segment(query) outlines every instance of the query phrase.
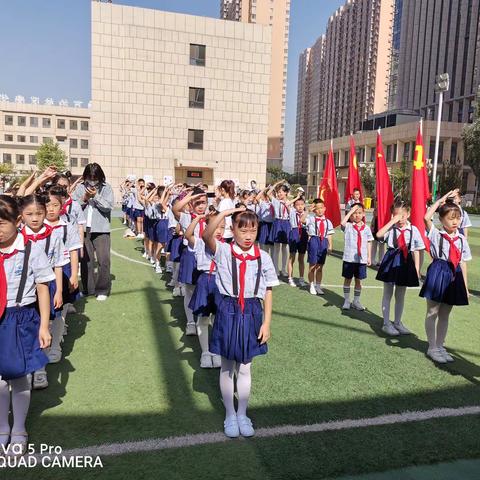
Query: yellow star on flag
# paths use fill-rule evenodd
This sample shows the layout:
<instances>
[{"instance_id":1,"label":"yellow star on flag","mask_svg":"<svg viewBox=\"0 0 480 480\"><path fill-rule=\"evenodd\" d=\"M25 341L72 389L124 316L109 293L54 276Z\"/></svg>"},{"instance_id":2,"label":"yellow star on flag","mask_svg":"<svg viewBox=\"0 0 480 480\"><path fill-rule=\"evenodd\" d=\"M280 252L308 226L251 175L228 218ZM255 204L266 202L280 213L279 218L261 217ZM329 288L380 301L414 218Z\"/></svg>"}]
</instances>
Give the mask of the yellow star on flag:
<instances>
[{"instance_id":1,"label":"yellow star on flag","mask_svg":"<svg viewBox=\"0 0 480 480\"><path fill-rule=\"evenodd\" d=\"M416 158L414 162L414 167L418 170L422 169L423 168L425 164L423 160L423 149L422 145L417 145L415 149L416 154Z\"/></svg>"}]
</instances>

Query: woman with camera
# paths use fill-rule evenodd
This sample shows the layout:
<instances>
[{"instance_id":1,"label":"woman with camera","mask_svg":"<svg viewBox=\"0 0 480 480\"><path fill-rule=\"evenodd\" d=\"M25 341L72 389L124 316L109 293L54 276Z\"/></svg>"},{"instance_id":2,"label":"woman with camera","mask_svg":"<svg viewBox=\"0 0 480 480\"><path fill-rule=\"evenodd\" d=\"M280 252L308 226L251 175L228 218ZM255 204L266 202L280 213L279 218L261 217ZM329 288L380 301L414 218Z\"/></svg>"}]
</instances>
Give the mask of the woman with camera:
<instances>
[{"instance_id":1,"label":"woman with camera","mask_svg":"<svg viewBox=\"0 0 480 480\"><path fill-rule=\"evenodd\" d=\"M79 183L73 194L73 199L78 201L84 210L86 220L83 256L81 260L81 275L84 295L95 295L98 301L106 301L111 289L110 264L110 229L111 213L114 203L114 196L112 188L106 181L105 175L101 167L96 163L91 163L86 166L83 173L83 183ZM94 274L95 264L95 257L98 264L98 272L96 279Z\"/></svg>"}]
</instances>

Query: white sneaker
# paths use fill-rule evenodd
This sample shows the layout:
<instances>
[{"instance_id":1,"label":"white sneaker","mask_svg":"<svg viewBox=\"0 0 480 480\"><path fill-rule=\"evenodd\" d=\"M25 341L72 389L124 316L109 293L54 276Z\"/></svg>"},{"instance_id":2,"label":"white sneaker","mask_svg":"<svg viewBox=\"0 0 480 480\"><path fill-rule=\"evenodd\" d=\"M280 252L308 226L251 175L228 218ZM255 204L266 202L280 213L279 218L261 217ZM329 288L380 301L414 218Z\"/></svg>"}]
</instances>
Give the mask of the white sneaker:
<instances>
[{"instance_id":1,"label":"white sneaker","mask_svg":"<svg viewBox=\"0 0 480 480\"><path fill-rule=\"evenodd\" d=\"M148 255L146 251L142 254L143 259L144 258L147 259L148 257Z\"/></svg>"},{"instance_id":2,"label":"white sneaker","mask_svg":"<svg viewBox=\"0 0 480 480\"><path fill-rule=\"evenodd\" d=\"M96 301L103 301L107 300L108 296L106 295L97 295L96 299L98 300Z\"/></svg>"},{"instance_id":3,"label":"white sneaker","mask_svg":"<svg viewBox=\"0 0 480 480\"><path fill-rule=\"evenodd\" d=\"M307 286L309 284L302 278L301 277L298 281L298 286L303 287Z\"/></svg>"},{"instance_id":4,"label":"white sneaker","mask_svg":"<svg viewBox=\"0 0 480 480\"><path fill-rule=\"evenodd\" d=\"M136 236L137 239L144 239L144 234L142 233L138 233Z\"/></svg>"},{"instance_id":5,"label":"white sneaker","mask_svg":"<svg viewBox=\"0 0 480 480\"><path fill-rule=\"evenodd\" d=\"M352 303L352 308L359 311L364 311L365 309L365 307L361 304L359 300L355 300L355 298Z\"/></svg>"},{"instance_id":6,"label":"white sneaker","mask_svg":"<svg viewBox=\"0 0 480 480\"><path fill-rule=\"evenodd\" d=\"M213 368L221 368L221 356L216 354L211 354L212 356L212 360Z\"/></svg>"},{"instance_id":7,"label":"white sneaker","mask_svg":"<svg viewBox=\"0 0 480 480\"><path fill-rule=\"evenodd\" d=\"M163 272L163 270L160 264L157 264L155 267L155 273L160 274L164 273Z\"/></svg>"},{"instance_id":8,"label":"white sneaker","mask_svg":"<svg viewBox=\"0 0 480 480\"><path fill-rule=\"evenodd\" d=\"M289 278L288 280L288 284L293 287L296 287L297 286L293 278Z\"/></svg>"},{"instance_id":9,"label":"white sneaker","mask_svg":"<svg viewBox=\"0 0 480 480\"><path fill-rule=\"evenodd\" d=\"M398 336L399 334L399 333L391 322L388 322L388 324L384 324L382 328L382 331L386 334L390 336Z\"/></svg>"},{"instance_id":10,"label":"white sneaker","mask_svg":"<svg viewBox=\"0 0 480 480\"><path fill-rule=\"evenodd\" d=\"M316 291L318 294L319 295L324 295L324 291L322 290L321 286L315 286L316 290Z\"/></svg>"},{"instance_id":11,"label":"white sneaker","mask_svg":"<svg viewBox=\"0 0 480 480\"><path fill-rule=\"evenodd\" d=\"M47 355L48 357L49 363L58 363L61 361L62 357L62 353L61 349L50 349L50 350Z\"/></svg>"},{"instance_id":12,"label":"white sneaker","mask_svg":"<svg viewBox=\"0 0 480 480\"><path fill-rule=\"evenodd\" d=\"M212 355L208 352L206 352L201 354L200 365L201 368L213 368L213 366ZM188 325L187 323L187 327L188 329Z\"/></svg>"},{"instance_id":13,"label":"white sneaker","mask_svg":"<svg viewBox=\"0 0 480 480\"><path fill-rule=\"evenodd\" d=\"M171 265L167 265L166 268L166 272L168 273L172 273L173 271L173 267Z\"/></svg>"},{"instance_id":14,"label":"white sneaker","mask_svg":"<svg viewBox=\"0 0 480 480\"><path fill-rule=\"evenodd\" d=\"M244 437L250 437L254 436L255 432L251 421L247 416L237 416L237 420L240 432L240 434Z\"/></svg>"},{"instance_id":15,"label":"white sneaker","mask_svg":"<svg viewBox=\"0 0 480 480\"><path fill-rule=\"evenodd\" d=\"M151 257L150 260L149 260L153 267L154 265L155 267L156 261L154 257L153 257Z\"/></svg>"},{"instance_id":16,"label":"white sneaker","mask_svg":"<svg viewBox=\"0 0 480 480\"><path fill-rule=\"evenodd\" d=\"M448 362L454 362L455 360L448 352L444 346L438 348L438 349L440 353L445 359Z\"/></svg>"},{"instance_id":17,"label":"white sneaker","mask_svg":"<svg viewBox=\"0 0 480 480\"><path fill-rule=\"evenodd\" d=\"M184 297L185 295L185 290L183 285L181 285L180 288L180 296Z\"/></svg>"},{"instance_id":18,"label":"white sneaker","mask_svg":"<svg viewBox=\"0 0 480 480\"><path fill-rule=\"evenodd\" d=\"M33 389L35 390L39 390L44 389L48 387L48 384L47 373L43 371L41 372L34 372L33 377Z\"/></svg>"},{"instance_id":19,"label":"white sneaker","mask_svg":"<svg viewBox=\"0 0 480 480\"><path fill-rule=\"evenodd\" d=\"M235 438L239 436L240 432L236 414L231 416L225 419L224 424L224 432L227 437L231 438Z\"/></svg>"},{"instance_id":20,"label":"white sneaker","mask_svg":"<svg viewBox=\"0 0 480 480\"><path fill-rule=\"evenodd\" d=\"M440 349L438 348L431 348L433 349L428 349L427 354L427 356L431 358L435 363L443 364L447 364L447 359L442 354Z\"/></svg>"},{"instance_id":21,"label":"white sneaker","mask_svg":"<svg viewBox=\"0 0 480 480\"><path fill-rule=\"evenodd\" d=\"M197 336L197 331L195 323L187 323L185 332L187 336Z\"/></svg>"},{"instance_id":22,"label":"white sneaker","mask_svg":"<svg viewBox=\"0 0 480 480\"><path fill-rule=\"evenodd\" d=\"M351 306L351 302L349 300L345 300L343 306L342 305L342 310L349 310Z\"/></svg>"},{"instance_id":23,"label":"white sneaker","mask_svg":"<svg viewBox=\"0 0 480 480\"><path fill-rule=\"evenodd\" d=\"M175 287L174 288L172 294L175 298L176 297L182 296L181 289L181 287L177 286Z\"/></svg>"},{"instance_id":24,"label":"white sneaker","mask_svg":"<svg viewBox=\"0 0 480 480\"><path fill-rule=\"evenodd\" d=\"M407 328L400 322L396 324L394 324L394 328L401 334L399 335L410 335L411 333L411 331Z\"/></svg>"},{"instance_id":25,"label":"white sneaker","mask_svg":"<svg viewBox=\"0 0 480 480\"><path fill-rule=\"evenodd\" d=\"M314 284L311 284L310 287L310 294L315 295L317 295L317 291Z\"/></svg>"}]
</instances>

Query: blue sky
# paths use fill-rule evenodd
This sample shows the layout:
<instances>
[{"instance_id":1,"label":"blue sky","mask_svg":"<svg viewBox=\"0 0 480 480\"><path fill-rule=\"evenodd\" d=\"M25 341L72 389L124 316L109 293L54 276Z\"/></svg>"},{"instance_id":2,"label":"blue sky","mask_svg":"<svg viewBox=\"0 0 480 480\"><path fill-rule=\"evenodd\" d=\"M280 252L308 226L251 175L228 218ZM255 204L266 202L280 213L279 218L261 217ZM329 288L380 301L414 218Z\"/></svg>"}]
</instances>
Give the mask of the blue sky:
<instances>
[{"instance_id":1,"label":"blue sky","mask_svg":"<svg viewBox=\"0 0 480 480\"><path fill-rule=\"evenodd\" d=\"M6 93L12 99L18 94L25 96L28 101L30 96L51 97L56 101L62 98L87 102L90 98L90 0L15 0L2 2L0 17L0 93ZM285 153L285 169L293 167L298 63L298 57L301 51L311 45L324 32L328 18L346 0L291 0L291 12L287 98ZM113 0L118 3L218 18L220 0Z\"/></svg>"}]
</instances>

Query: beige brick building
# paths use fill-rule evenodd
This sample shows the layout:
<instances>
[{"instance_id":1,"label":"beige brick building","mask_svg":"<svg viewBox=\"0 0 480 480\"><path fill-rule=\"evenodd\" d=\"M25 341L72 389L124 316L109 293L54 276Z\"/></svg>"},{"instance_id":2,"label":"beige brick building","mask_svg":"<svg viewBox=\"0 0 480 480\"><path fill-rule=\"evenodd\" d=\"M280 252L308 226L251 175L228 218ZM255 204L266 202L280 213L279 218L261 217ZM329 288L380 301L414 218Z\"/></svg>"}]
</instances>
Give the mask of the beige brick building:
<instances>
[{"instance_id":1,"label":"beige brick building","mask_svg":"<svg viewBox=\"0 0 480 480\"><path fill-rule=\"evenodd\" d=\"M263 25L246 24L140 8L92 2L92 157L105 168L108 179L114 187L129 174L152 175L156 181L162 183L165 176L171 176L176 181L202 181L212 186L221 179L233 178L245 186L251 178L263 184L266 173L266 154L270 84L271 28Z\"/></svg>"},{"instance_id":2,"label":"beige brick building","mask_svg":"<svg viewBox=\"0 0 480 480\"><path fill-rule=\"evenodd\" d=\"M442 122L439 155L439 172L441 171L443 163L448 161L456 163L463 170L462 177L462 185L458 185L466 195L466 200L473 200L475 189L475 177L470 167L464 164L464 148L461 136L464 125L454 122ZM418 129L418 121L413 120L406 123L402 123L381 130L383 145L389 171L399 167L402 160L413 161L416 137ZM321 181L330 146L330 140L311 143L309 147L309 159L307 196L312 197L317 196L318 186ZM337 168L337 179L341 201L343 201L348 174L349 152L349 135L333 139L333 145L335 164ZM358 162L361 168L374 168L376 147L377 129L354 134ZM436 122L426 120L423 124L423 137L426 159L433 161L434 153L436 126Z\"/></svg>"},{"instance_id":3,"label":"beige brick building","mask_svg":"<svg viewBox=\"0 0 480 480\"><path fill-rule=\"evenodd\" d=\"M79 175L90 161L90 109L80 107L34 103L25 103L22 98L22 102L14 102L6 100L0 100L0 158L2 162L12 164L14 170L20 174L26 173L35 168L36 163L35 154L40 145L48 139L59 144L66 154L67 158L67 168L71 170L74 175Z\"/></svg>"},{"instance_id":4,"label":"beige brick building","mask_svg":"<svg viewBox=\"0 0 480 480\"><path fill-rule=\"evenodd\" d=\"M272 26L271 73L271 81L269 103L268 146L267 152L268 166L282 168L283 162L284 133L285 119L287 73L288 59L288 48L290 13L290 0L220 0L220 18L240 22Z\"/></svg>"}]
</instances>

